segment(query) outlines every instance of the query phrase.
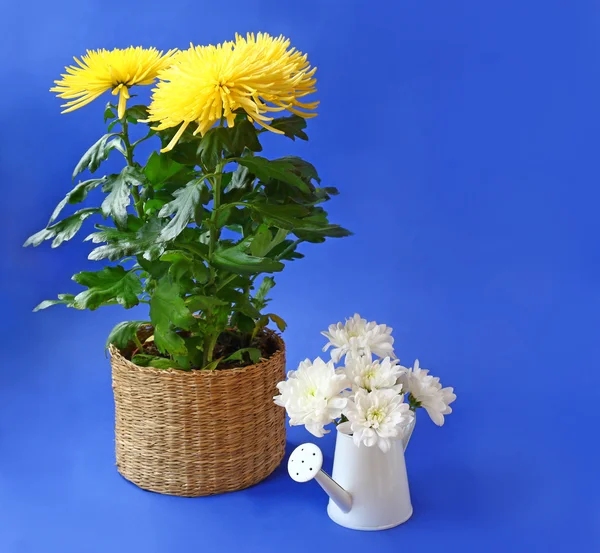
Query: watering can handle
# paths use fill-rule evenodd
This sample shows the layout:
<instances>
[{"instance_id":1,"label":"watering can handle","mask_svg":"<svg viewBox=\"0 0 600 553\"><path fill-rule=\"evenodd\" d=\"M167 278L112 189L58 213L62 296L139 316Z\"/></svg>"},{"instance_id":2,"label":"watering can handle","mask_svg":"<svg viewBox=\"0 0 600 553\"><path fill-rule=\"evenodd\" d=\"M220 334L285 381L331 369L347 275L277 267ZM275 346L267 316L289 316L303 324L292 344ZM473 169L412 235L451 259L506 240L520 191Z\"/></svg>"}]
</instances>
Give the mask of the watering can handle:
<instances>
[{"instance_id":1,"label":"watering can handle","mask_svg":"<svg viewBox=\"0 0 600 553\"><path fill-rule=\"evenodd\" d=\"M415 418L413 414L412 421L404 428L402 437L403 449L405 452L407 447L414 430L415 426L416 419Z\"/></svg>"}]
</instances>

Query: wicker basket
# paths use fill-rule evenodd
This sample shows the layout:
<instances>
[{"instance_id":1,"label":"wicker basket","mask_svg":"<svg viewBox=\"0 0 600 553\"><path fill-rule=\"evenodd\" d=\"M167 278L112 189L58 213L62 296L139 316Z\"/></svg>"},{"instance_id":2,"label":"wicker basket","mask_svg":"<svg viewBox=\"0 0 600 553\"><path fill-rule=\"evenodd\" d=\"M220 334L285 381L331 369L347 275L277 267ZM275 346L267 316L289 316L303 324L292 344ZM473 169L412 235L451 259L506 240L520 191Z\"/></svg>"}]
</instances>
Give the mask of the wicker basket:
<instances>
[{"instance_id":1,"label":"wicker basket","mask_svg":"<svg viewBox=\"0 0 600 553\"><path fill-rule=\"evenodd\" d=\"M278 349L269 359L248 367L211 371L164 370L138 366L129 361L114 346L110 347L116 418L115 428L117 468L123 476L143 489L180 496L203 496L242 489L262 481L281 463L285 447L285 411L273 403L277 383L285 378L285 346L280 337L272 333Z\"/></svg>"}]
</instances>

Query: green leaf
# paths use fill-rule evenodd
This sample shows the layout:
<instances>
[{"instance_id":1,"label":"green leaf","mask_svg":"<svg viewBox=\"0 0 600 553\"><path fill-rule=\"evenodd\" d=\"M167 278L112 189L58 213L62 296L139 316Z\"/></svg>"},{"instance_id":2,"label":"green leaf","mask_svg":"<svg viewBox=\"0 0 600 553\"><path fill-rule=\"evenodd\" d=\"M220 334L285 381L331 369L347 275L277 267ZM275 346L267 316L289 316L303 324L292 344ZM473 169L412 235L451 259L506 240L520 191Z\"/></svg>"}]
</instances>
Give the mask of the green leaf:
<instances>
[{"instance_id":1,"label":"green leaf","mask_svg":"<svg viewBox=\"0 0 600 553\"><path fill-rule=\"evenodd\" d=\"M105 182L105 177L98 179L92 179L80 182L74 187L56 207L51 216L48 224L52 223L58 216L64 207L68 204L74 204L82 202L87 196L89 192Z\"/></svg>"},{"instance_id":2,"label":"green leaf","mask_svg":"<svg viewBox=\"0 0 600 553\"><path fill-rule=\"evenodd\" d=\"M75 298L75 296L71 294L59 294L57 300L44 300L33 309L33 313L34 312L45 309L51 306L60 304L65 305L68 307L74 307L73 303Z\"/></svg>"},{"instance_id":3,"label":"green leaf","mask_svg":"<svg viewBox=\"0 0 600 553\"><path fill-rule=\"evenodd\" d=\"M147 321L141 321L127 321L119 323L113 328L108 337L104 348L107 348L112 344L116 347L122 349L127 347L131 341L135 340L140 327L151 324Z\"/></svg>"},{"instance_id":4,"label":"green leaf","mask_svg":"<svg viewBox=\"0 0 600 553\"><path fill-rule=\"evenodd\" d=\"M237 158L238 163L245 166L255 175L260 179L265 182L271 179L279 180L296 187L306 193L310 193L310 187L295 173L295 167L291 162L280 160L271 160L258 156Z\"/></svg>"},{"instance_id":5,"label":"green leaf","mask_svg":"<svg viewBox=\"0 0 600 553\"><path fill-rule=\"evenodd\" d=\"M170 264L158 261L150 261L146 259L143 256L139 255L136 258L138 263L147 274L149 276L156 280L160 279L168 273L169 265Z\"/></svg>"},{"instance_id":6,"label":"green leaf","mask_svg":"<svg viewBox=\"0 0 600 553\"><path fill-rule=\"evenodd\" d=\"M232 321L239 331L243 333L250 334L254 329L255 323L253 318L244 314L238 312Z\"/></svg>"},{"instance_id":7,"label":"green leaf","mask_svg":"<svg viewBox=\"0 0 600 553\"><path fill-rule=\"evenodd\" d=\"M23 245L25 247L32 245L36 247L46 240L53 239L52 248L60 246L63 242L71 239L80 229L84 220L95 213L99 213L101 209L95 208L86 208L76 212L70 216L40 231L29 237Z\"/></svg>"},{"instance_id":8,"label":"green leaf","mask_svg":"<svg viewBox=\"0 0 600 553\"><path fill-rule=\"evenodd\" d=\"M253 319L258 319L261 315L260 311L245 297L243 296L243 300L235 304L234 309L243 314Z\"/></svg>"},{"instance_id":9,"label":"green leaf","mask_svg":"<svg viewBox=\"0 0 600 553\"><path fill-rule=\"evenodd\" d=\"M148 108L147 106L140 104L136 105L126 108L126 115L129 121L135 124L141 119L147 119L149 115Z\"/></svg>"},{"instance_id":10,"label":"green leaf","mask_svg":"<svg viewBox=\"0 0 600 553\"><path fill-rule=\"evenodd\" d=\"M224 362L235 361L244 361L244 354L247 354L250 359L252 363L256 363L260 360L262 353L260 349L251 347L247 348L243 348L238 350L234 353L225 359L224 358Z\"/></svg>"},{"instance_id":11,"label":"green leaf","mask_svg":"<svg viewBox=\"0 0 600 553\"><path fill-rule=\"evenodd\" d=\"M174 263L183 260L191 264L192 258L186 252L178 250L170 250L163 254L160 258L161 261L169 262Z\"/></svg>"},{"instance_id":12,"label":"green leaf","mask_svg":"<svg viewBox=\"0 0 600 553\"><path fill-rule=\"evenodd\" d=\"M105 123L110 119L112 119L116 117L116 115L114 111L113 110L114 106L109 102L108 102L105 107L104 116L104 123Z\"/></svg>"},{"instance_id":13,"label":"green leaf","mask_svg":"<svg viewBox=\"0 0 600 553\"><path fill-rule=\"evenodd\" d=\"M224 359L222 357L212 361L202 368L202 370L214 370L218 367L219 363Z\"/></svg>"},{"instance_id":14,"label":"green leaf","mask_svg":"<svg viewBox=\"0 0 600 553\"><path fill-rule=\"evenodd\" d=\"M311 224L310 222L304 222L300 228L294 229L294 234L299 238L308 242L316 242L314 243L322 242L325 237L331 237L338 238L351 236L352 232L338 225L329 224L320 226Z\"/></svg>"},{"instance_id":15,"label":"green leaf","mask_svg":"<svg viewBox=\"0 0 600 553\"><path fill-rule=\"evenodd\" d=\"M147 367L151 367L161 369L185 369L173 360L162 357L155 356L146 354L137 354L132 357L132 362L138 366Z\"/></svg>"},{"instance_id":16,"label":"green leaf","mask_svg":"<svg viewBox=\"0 0 600 553\"><path fill-rule=\"evenodd\" d=\"M242 155L245 148L253 152L258 152L263 150L257 136L257 129L246 119L235 123L235 126L227 129L226 139L228 139L226 146L230 153L236 156Z\"/></svg>"},{"instance_id":17,"label":"green leaf","mask_svg":"<svg viewBox=\"0 0 600 553\"><path fill-rule=\"evenodd\" d=\"M102 203L101 208L105 217L112 217L118 227L125 227L127 222L127 207L131 202L130 191L131 186L141 186L142 182L143 176L136 167L127 166L117 175L110 175L104 184L102 190L109 193Z\"/></svg>"},{"instance_id":18,"label":"green leaf","mask_svg":"<svg viewBox=\"0 0 600 553\"><path fill-rule=\"evenodd\" d=\"M144 173L148 181L153 185L158 185L163 183L184 168L183 165L173 160L170 156L153 152L148 160L144 169Z\"/></svg>"},{"instance_id":19,"label":"green leaf","mask_svg":"<svg viewBox=\"0 0 600 553\"><path fill-rule=\"evenodd\" d=\"M187 355L187 350L184 339L172 329L172 325L188 330L194 322L194 318L184 302L178 284L167 278L162 278L158 282L150 300L150 317L155 330L154 338L157 348L163 353L167 352L173 355Z\"/></svg>"},{"instance_id":20,"label":"green leaf","mask_svg":"<svg viewBox=\"0 0 600 553\"><path fill-rule=\"evenodd\" d=\"M110 301L116 301L128 310L139 303L138 295L142 293L142 285L137 275L133 272L127 271L121 265L114 267L105 267L99 272L80 272L72 277L75 282L88 287L86 291L79 293L74 299L74 306L79 309L88 309L93 310Z\"/></svg>"},{"instance_id":21,"label":"green leaf","mask_svg":"<svg viewBox=\"0 0 600 553\"><path fill-rule=\"evenodd\" d=\"M251 174L248 168L244 165L238 164L237 168L232 174L231 182L225 190L225 192L236 189L243 189L252 185L254 178Z\"/></svg>"},{"instance_id":22,"label":"green leaf","mask_svg":"<svg viewBox=\"0 0 600 553\"><path fill-rule=\"evenodd\" d=\"M276 247L284 241L287 237L289 233L288 230L279 228L276 234L271 243L269 252L270 250L270 253L272 249Z\"/></svg>"},{"instance_id":23,"label":"green leaf","mask_svg":"<svg viewBox=\"0 0 600 553\"><path fill-rule=\"evenodd\" d=\"M197 207L201 204L202 190L205 186L204 179L200 178L189 182L185 188L177 190L174 194L175 199L164 206L159 213L159 217L167 217L175 213L175 215L163 230L160 237L164 241L169 241L175 239L193 219L197 214Z\"/></svg>"},{"instance_id":24,"label":"green leaf","mask_svg":"<svg viewBox=\"0 0 600 553\"><path fill-rule=\"evenodd\" d=\"M247 204L252 209L260 214L264 220L280 228L291 230L301 224L299 218L306 216L310 213L308 209L299 205L293 204L289 205L271 204L257 203Z\"/></svg>"},{"instance_id":25,"label":"green leaf","mask_svg":"<svg viewBox=\"0 0 600 553\"><path fill-rule=\"evenodd\" d=\"M191 312L196 312L202 310L210 310L216 307L224 306L228 306L228 303L216 297L212 296L197 295L193 295L186 299L186 304L188 308Z\"/></svg>"},{"instance_id":26,"label":"green leaf","mask_svg":"<svg viewBox=\"0 0 600 553\"><path fill-rule=\"evenodd\" d=\"M199 283L203 283L207 282L210 275L209 270L203 262L198 261L194 261L192 265L192 273L195 280Z\"/></svg>"},{"instance_id":27,"label":"green leaf","mask_svg":"<svg viewBox=\"0 0 600 553\"><path fill-rule=\"evenodd\" d=\"M148 215L152 216L162 208L165 204L165 202L161 200L153 198L148 200L144 202L144 213Z\"/></svg>"},{"instance_id":28,"label":"green leaf","mask_svg":"<svg viewBox=\"0 0 600 553\"><path fill-rule=\"evenodd\" d=\"M141 255L149 261L154 261L165 252L166 245L160 241L159 237L165 224L160 219L151 219L136 231L124 230L98 225L99 232L92 233L84 239L96 244L101 243L106 243L106 245L97 247L89 254L88 259L96 260L108 259L112 261L128 256Z\"/></svg>"},{"instance_id":29,"label":"green leaf","mask_svg":"<svg viewBox=\"0 0 600 553\"><path fill-rule=\"evenodd\" d=\"M337 225L329 224L326 213L321 207L313 207L311 211L301 206L295 205L285 205L273 204L253 203L248 206L260 214L264 220L284 229L292 231L297 237L310 242L323 242L325 237L342 237L349 236L353 233Z\"/></svg>"},{"instance_id":30,"label":"green leaf","mask_svg":"<svg viewBox=\"0 0 600 553\"><path fill-rule=\"evenodd\" d=\"M155 344L161 353L168 353L172 355L186 356L188 353L184 338L176 332L169 326L159 325L161 326L155 326L154 338Z\"/></svg>"},{"instance_id":31,"label":"green leaf","mask_svg":"<svg viewBox=\"0 0 600 553\"><path fill-rule=\"evenodd\" d=\"M267 225L262 224L258 228L254 235L251 237L250 252L253 255L259 257L265 257L278 245L285 240L288 234L288 230L278 228L275 237L272 236L272 232Z\"/></svg>"},{"instance_id":32,"label":"green leaf","mask_svg":"<svg viewBox=\"0 0 600 553\"><path fill-rule=\"evenodd\" d=\"M278 329L282 332L284 332L287 327L287 323L280 317L272 313L266 315L277 325Z\"/></svg>"},{"instance_id":33,"label":"green leaf","mask_svg":"<svg viewBox=\"0 0 600 553\"><path fill-rule=\"evenodd\" d=\"M150 315L152 323L155 327L159 326L168 327L171 323L177 327L189 330L194 321L194 319L181 296L181 291L178 285L174 282L167 278L162 278L158 282L150 301Z\"/></svg>"},{"instance_id":34,"label":"green leaf","mask_svg":"<svg viewBox=\"0 0 600 553\"><path fill-rule=\"evenodd\" d=\"M306 128L307 124L305 119L297 115L293 114L294 115L274 119L269 125L274 128L283 131L284 135L294 140L297 137L303 140L308 140L308 135L302 130Z\"/></svg>"},{"instance_id":35,"label":"green leaf","mask_svg":"<svg viewBox=\"0 0 600 553\"><path fill-rule=\"evenodd\" d=\"M268 301L266 297L268 293L275 285L275 281L273 277L268 276L264 278L254 296L253 301L255 306L260 310L264 308Z\"/></svg>"},{"instance_id":36,"label":"green leaf","mask_svg":"<svg viewBox=\"0 0 600 553\"><path fill-rule=\"evenodd\" d=\"M263 224L259 226L253 237L250 247L250 252L253 256L260 257L264 257L270 250L273 237L271 232L268 226Z\"/></svg>"},{"instance_id":37,"label":"green leaf","mask_svg":"<svg viewBox=\"0 0 600 553\"><path fill-rule=\"evenodd\" d=\"M206 132L200 141L197 152L200 156L200 158L205 167L210 171L214 171L218 162L227 143L227 129L221 127L217 127Z\"/></svg>"},{"instance_id":38,"label":"green leaf","mask_svg":"<svg viewBox=\"0 0 600 553\"><path fill-rule=\"evenodd\" d=\"M208 270L201 261L195 260L188 252L177 250L170 250L160 257L161 261L169 263L169 273L174 280L178 281L187 275L192 276L200 282L206 281L208 276Z\"/></svg>"},{"instance_id":39,"label":"green leaf","mask_svg":"<svg viewBox=\"0 0 600 553\"><path fill-rule=\"evenodd\" d=\"M269 256L278 259L283 259L287 260L300 259L305 256L297 251L297 247L299 243L296 241L286 239L282 241L279 245L273 248L269 254Z\"/></svg>"},{"instance_id":40,"label":"green leaf","mask_svg":"<svg viewBox=\"0 0 600 553\"><path fill-rule=\"evenodd\" d=\"M121 146L121 141L120 137L108 143L109 140L113 137L118 136L117 133L110 133L103 136L87 150L76 166L72 175L73 179L80 173L87 169L92 173L96 171L102 162L108 158L110 151L116 147L117 143Z\"/></svg>"},{"instance_id":41,"label":"green leaf","mask_svg":"<svg viewBox=\"0 0 600 553\"><path fill-rule=\"evenodd\" d=\"M199 334L195 334L197 335L183 336L188 353L184 356L175 356L174 359L178 365L185 369L198 368L203 364L203 358L204 336Z\"/></svg>"},{"instance_id":42,"label":"green leaf","mask_svg":"<svg viewBox=\"0 0 600 553\"><path fill-rule=\"evenodd\" d=\"M213 254L213 262L215 266L239 274L252 274L264 272L275 272L283 270L284 266L281 262L266 258L253 256L249 255L243 251L247 246L247 242L243 242L235 246L219 250Z\"/></svg>"},{"instance_id":43,"label":"green leaf","mask_svg":"<svg viewBox=\"0 0 600 553\"><path fill-rule=\"evenodd\" d=\"M289 163L293 166L295 171L306 183L310 183L313 179L319 183L321 182L315 166L299 157L295 156L284 156L286 157L279 158L275 161L281 161Z\"/></svg>"}]
</instances>

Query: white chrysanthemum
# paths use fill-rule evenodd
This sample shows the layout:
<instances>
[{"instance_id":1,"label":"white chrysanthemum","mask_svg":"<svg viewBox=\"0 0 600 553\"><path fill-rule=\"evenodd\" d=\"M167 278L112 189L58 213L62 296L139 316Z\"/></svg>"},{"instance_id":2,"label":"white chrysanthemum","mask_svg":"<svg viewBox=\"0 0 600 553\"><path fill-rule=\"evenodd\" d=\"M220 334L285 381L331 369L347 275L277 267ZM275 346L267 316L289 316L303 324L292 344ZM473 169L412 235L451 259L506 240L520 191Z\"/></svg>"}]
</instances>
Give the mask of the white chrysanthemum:
<instances>
[{"instance_id":1,"label":"white chrysanthemum","mask_svg":"<svg viewBox=\"0 0 600 553\"><path fill-rule=\"evenodd\" d=\"M402 384L397 382L402 372L402 367L398 365L398 360L391 360L388 356L381 360L371 361L369 357L363 356L357 357L347 357L346 361L346 365L343 369L351 384L354 390L359 389L363 389L370 391L377 389L392 389L399 393L402 391Z\"/></svg>"},{"instance_id":2,"label":"white chrysanthemum","mask_svg":"<svg viewBox=\"0 0 600 553\"><path fill-rule=\"evenodd\" d=\"M285 407L290 419L290 425L305 425L308 431L317 437L321 437L329 431L324 430L325 425L340 417L346 405L348 400L340 395L343 390L347 388L349 384L345 375L336 373L333 362L325 363L320 357L312 362L308 359L300 363L297 370L289 372L287 380L280 382L277 386L281 394L274 397L275 404Z\"/></svg>"},{"instance_id":3,"label":"white chrysanthemum","mask_svg":"<svg viewBox=\"0 0 600 553\"><path fill-rule=\"evenodd\" d=\"M392 390L376 390L369 392L361 389L356 392L353 399L349 401L344 413L348 420L338 426L339 431L346 433L352 433L354 443L359 447L362 443L368 447L376 445L385 453L390 449L392 441L402 437L404 427L411 422L413 415L409 410L409 406L403 402L403 396Z\"/></svg>"},{"instance_id":4,"label":"white chrysanthemum","mask_svg":"<svg viewBox=\"0 0 600 553\"><path fill-rule=\"evenodd\" d=\"M391 334L392 328L385 325L367 321L361 318L359 314L355 314L352 318L348 319L343 323L339 323L329 326L328 330L321 333L330 341L324 346L323 351L327 351L332 345L331 358L337 364L343 356L347 355L352 357L364 355L370 358L372 354L382 358L388 356L395 359L393 344L394 340Z\"/></svg>"},{"instance_id":5,"label":"white chrysanthemum","mask_svg":"<svg viewBox=\"0 0 600 553\"><path fill-rule=\"evenodd\" d=\"M416 360L412 369L403 367L401 368L402 372L400 380L404 386L404 390L409 392L419 406L425 409L434 423L439 426L444 425L444 415L452 414L452 408L448 406L457 398L452 387L443 388L438 377L434 377L428 374L428 370L419 368L419 360Z\"/></svg>"}]
</instances>

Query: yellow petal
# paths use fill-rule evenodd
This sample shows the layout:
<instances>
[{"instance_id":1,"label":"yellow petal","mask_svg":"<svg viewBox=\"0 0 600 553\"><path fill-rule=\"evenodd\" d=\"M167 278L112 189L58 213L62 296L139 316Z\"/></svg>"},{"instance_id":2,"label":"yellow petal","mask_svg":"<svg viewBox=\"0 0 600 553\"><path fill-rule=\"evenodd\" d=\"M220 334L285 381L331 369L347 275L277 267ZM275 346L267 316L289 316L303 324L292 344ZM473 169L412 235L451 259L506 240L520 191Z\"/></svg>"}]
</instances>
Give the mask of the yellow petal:
<instances>
[{"instance_id":1,"label":"yellow petal","mask_svg":"<svg viewBox=\"0 0 600 553\"><path fill-rule=\"evenodd\" d=\"M161 153L167 152L171 150L176 144L179 139L189 124L189 122L184 122L178 130L172 139L169 143L165 148L161 149Z\"/></svg>"},{"instance_id":2,"label":"yellow petal","mask_svg":"<svg viewBox=\"0 0 600 553\"><path fill-rule=\"evenodd\" d=\"M121 119L124 117L126 108L126 104L128 96L127 91L127 87L123 86L122 86L120 90L118 106L118 118Z\"/></svg>"}]
</instances>

